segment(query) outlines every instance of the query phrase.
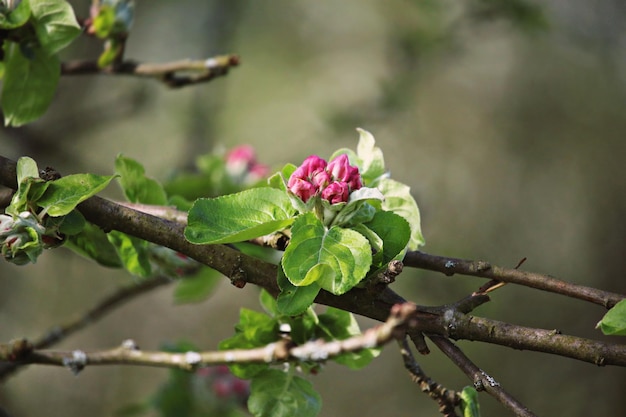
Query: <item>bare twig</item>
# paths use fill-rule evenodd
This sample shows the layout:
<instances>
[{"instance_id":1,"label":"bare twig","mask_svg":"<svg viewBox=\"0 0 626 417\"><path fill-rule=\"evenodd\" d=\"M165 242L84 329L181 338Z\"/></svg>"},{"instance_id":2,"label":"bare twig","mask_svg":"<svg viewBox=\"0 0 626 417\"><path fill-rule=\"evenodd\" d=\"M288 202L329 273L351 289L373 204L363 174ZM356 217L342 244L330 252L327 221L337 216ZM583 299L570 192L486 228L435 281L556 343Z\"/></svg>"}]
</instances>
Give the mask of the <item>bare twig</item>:
<instances>
[{"instance_id":1,"label":"bare twig","mask_svg":"<svg viewBox=\"0 0 626 417\"><path fill-rule=\"evenodd\" d=\"M455 410L460 401L459 395L454 391L446 388L432 379L424 373L422 369L415 359L411 351L406 338L397 340L399 345L404 364L412 380L419 386L421 391L425 393L439 404L439 412L446 417L457 417Z\"/></svg>"},{"instance_id":2,"label":"bare twig","mask_svg":"<svg viewBox=\"0 0 626 417\"><path fill-rule=\"evenodd\" d=\"M33 345L22 339L6 344L0 344L0 361L8 361L22 364L42 364L64 366L76 373L88 365L130 364L193 370L200 366L237 363L280 363L290 361L320 362L344 353L381 346L394 338L402 337L406 331L406 326L411 324L417 307L411 303L393 306L389 317L385 323L369 329L362 334L342 340L326 341L318 340L295 346L290 340L284 339L259 348L203 352L195 352L175 353L155 351L141 351L132 340L124 341L120 347L114 349L87 353L81 350L59 352L36 349Z\"/></svg>"},{"instance_id":3,"label":"bare twig","mask_svg":"<svg viewBox=\"0 0 626 417\"><path fill-rule=\"evenodd\" d=\"M428 254L418 251L407 252L403 262L407 266L440 272L449 276L456 274L483 277L505 282L518 284L587 301L610 308L622 299L624 295L613 293L560 280L547 275L499 267L483 261L474 261Z\"/></svg>"},{"instance_id":4,"label":"bare twig","mask_svg":"<svg viewBox=\"0 0 626 417\"><path fill-rule=\"evenodd\" d=\"M138 284L121 288L98 303L79 317L62 325L56 327L52 329L31 344L33 349L45 349L55 344L100 319L113 310L122 304L129 301L139 295L158 287L173 282L169 277L160 276L143 281ZM19 368L20 364L16 362L0 363L0 381L6 378Z\"/></svg>"},{"instance_id":5,"label":"bare twig","mask_svg":"<svg viewBox=\"0 0 626 417\"><path fill-rule=\"evenodd\" d=\"M446 354L473 382L475 388L479 391L485 391L494 397L502 404L513 412L519 417L536 417L536 415L505 391L497 381L477 366L451 341L445 337L438 335L427 335L445 355Z\"/></svg>"},{"instance_id":6,"label":"bare twig","mask_svg":"<svg viewBox=\"0 0 626 417\"><path fill-rule=\"evenodd\" d=\"M63 62L61 68L61 74L66 76L75 75L91 75L96 74L119 75L126 75L158 79L170 87L176 88L209 81L217 77L226 75L232 67L239 65L240 61L239 56L230 54L217 56L203 60L184 60L165 63L142 63L128 60L103 68L99 67L97 61L86 60Z\"/></svg>"}]
</instances>

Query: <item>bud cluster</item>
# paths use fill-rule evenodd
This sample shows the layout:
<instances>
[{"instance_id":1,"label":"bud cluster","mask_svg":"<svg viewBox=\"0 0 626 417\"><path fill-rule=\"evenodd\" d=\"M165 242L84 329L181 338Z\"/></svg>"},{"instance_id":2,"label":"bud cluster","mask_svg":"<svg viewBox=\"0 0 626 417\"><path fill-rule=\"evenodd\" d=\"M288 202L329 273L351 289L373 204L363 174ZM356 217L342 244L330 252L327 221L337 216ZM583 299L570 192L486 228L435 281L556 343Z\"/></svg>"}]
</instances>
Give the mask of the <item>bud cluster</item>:
<instances>
[{"instance_id":1,"label":"bud cluster","mask_svg":"<svg viewBox=\"0 0 626 417\"><path fill-rule=\"evenodd\" d=\"M234 148L227 153L226 158L226 170L231 180L237 184L252 185L267 176L269 172L269 166L257 162L256 155L253 147L249 145L242 145Z\"/></svg>"},{"instance_id":2,"label":"bud cluster","mask_svg":"<svg viewBox=\"0 0 626 417\"><path fill-rule=\"evenodd\" d=\"M35 262L37 258L42 252L44 247L44 243L42 237L45 232L45 228L39 222L36 216L30 212L25 211L14 217L4 214L0 215L0 250L4 258L8 261L18 265L23 265L29 262Z\"/></svg>"},{"instance_id":3,"label":"bud cluster","mask_svg":"<svg viewBox=\"0 0 626 417\"><path fill-rule=\"evenodd\" d=\"M328 163L323 159L315 155L308 156L302 164L293 172L288 181L288 189L306 203L311 197L318 196L332 204L347 202L350 193L362 187L362 182L358 167L350 165L346 154L341 154Z\"/></svg>"},{"instance_id":4,"label":"bud cluster","mask_svg":"<svg viewBox=\"0 0 626 417\"><path fill-rule=\"evenodd\" d=\"M226 365L218 365L220 366L206 367L201 368L196 371L196 376L200 378L205 386L208 387L213 396L221 401L230 402L241 405L245 405L250 393L250 382L236 377L230 371Z\"/></svg>"}]
</instances>

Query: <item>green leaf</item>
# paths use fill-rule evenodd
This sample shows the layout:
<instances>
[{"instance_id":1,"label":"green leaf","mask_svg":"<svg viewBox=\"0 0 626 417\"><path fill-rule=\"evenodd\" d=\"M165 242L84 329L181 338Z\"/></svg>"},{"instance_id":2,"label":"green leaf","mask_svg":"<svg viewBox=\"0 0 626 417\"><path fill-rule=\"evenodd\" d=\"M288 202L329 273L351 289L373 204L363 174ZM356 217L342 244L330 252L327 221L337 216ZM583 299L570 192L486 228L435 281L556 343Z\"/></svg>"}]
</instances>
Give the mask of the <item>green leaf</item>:
<instances>
[{"instance_id":1,"label":"green leaf","mask_svg":"<svg viewBox=\"0 0 626 417\"><path fill-rule=\"evenodd\" d=\"M68 236L65 243L65 246L79 254L88 258L92 259L101 265L109 267L121 268L122 264L118 255L115 249L108 239L106 234L98 227L90 223L86 223L83 229L79 234Z\"/></svg>"},{"instance_id":2,"label":"green leaf","mask_svg":"<svg viewBox=\"0 0 626 417\"><path fill-rule=\"evenodd\" d=\"M385 173L385 165L382 150L375 146L375 139L371 133L361 128L356 128L360 136L357 148L357 154L362 162L360 173L365 182L371 181L381 176Z\"/></svg>"},{"instance_id":3,"label":"green leaf","mask_svg":"<svg viewBox=\"0 0 626 417\"><path fill-rule=\"evenodd\" d=\"M334 226L327 230L313 213L307 213L297 217L293 225L291 241L285 252L282 261L283 269L290 282L296 286L306 286L315 281L324 289L336 295L343 294L353 287L364 278L370 267L372 260L370 245L365 237L356 231Z\"/></svg>"},{"instance_id":4,"label":"green leaf","mask_svg":"<svg viewBox=\"0 0 626 417\"><path fill-rule=\"evenodd\" d=\"M73 210L65 216L53 217L46 217L45 224L47 234L54 232L58 232L67 235L74 235L80 233L86 225L86 221L83 215L77 210Z\"/></svg>"},{"instance_id":5,"label":"green leaf","mask_svg":"<svg viewBox=\"0 0 626 417\"><path fill-rule=\"evenodd\" d=\"M596 327L600 329L605 335L609 335L626 336L626 299L623 299L610 309L601 320Z\"/></svg>"},{"instance_id":6,"label":"green leaf","mask_svg":"<svg viewBox=\"0 0 626 417\"><path fill-rule=\"evenodd\" d=\"M119 174L118 181L126 197L129 202L156 205L166 205L168 201L166 194L162 186L158 182L153 179L146 177L144 168L138 161L125 157L121 154L116 158L115 165L116 173Z\"/></svg>"},{"instance_id":7,"label":"green leaf","mask_svg":"<svg viewBox=\"0 0 626 417\"><path fill-rule=\"evenodd\" d=\"M15 9L11 10L6 14L0 14L0 29L13 29L24 25L28 20L31 14L29 0L22 0Z\"/></svg>"},{"instance_id":8,"label":"green leaf","mask_svg":"<svg viewBox=\"0 0 626 417\"><path fill-rule=\"evenodd\" d=\"M223 340L219 345L219 350L242 349L248 349L263 346L276 341L278 338L278 320L261 313L249 309L241 308L239 322L235 327L236 333L233 337ZM268 364L231 364L229 367L232 373L240 378L248 379L260 372L268 368Z\"/></svg>"},{"instance_id":9,"label":"green leaf","mask_svg":"<svg viewBox=\"0 0 626 417\"><path fill-rule=\"evenodd\" d=\"M28 157L20 157L17 162L16 168L17 178L18 185L23 182L27 178L39 178L39 171L38 167L36 163L32 158Z\"/></svg>"},{"instance_id":10,"label":"green leaf","mask_svg":"<svg viewBox=\"0 0 626 417\"><path fill-rule=\"evenodd\" d=\"M34 28L40 44L47 54L51 55L55 54L72 42L81 32L81 30L70 4L64 0L30 0Z\"/></svg>"},{"instance_id":11,"label":"green leaf","mask_svg":"<svg viewBox=\"0 0 626 417\"><path fill-rule=\"evenodd\" d=\"M16 216L20 213L29 209L29 205L41 197L48 185L45 181L39 178L38 168L35 161L28 157L22 157L18 159L16 168L18 188L16 192L12 197L10 205L6 208L5 213Z\"/></svg>"},{"instance_id":12,"label":"green leaf","mask_svg":"<svg viewBox=\"0 0 626 417\"><path fill-rule=\"evenodd\" d=\"M109 5L101 6L99 11L93 22L93 27L95 31L96 36L102 39L109 37L110 34L113 29L115 22L115 9Z\"/></svg>"},{"instance_id":13,"label":"green leaf","mask_svg":"<svg viewBox=\"0 0 626 417\"><path fill-rule=\"evenodd\" d=\"M283 315L292 316L301 314L312 305L321 288L316 282L306 286L295 286L286 277L282 268L278 268L277 282L282 292L278 296L276 302L278 312Z\"/></svg>"},{"instance_id":14,"label":"green leaf","mask_svg":"<svg viewBox=\"0 0 626 417\"><path fill-rule=\"evenodd\" d=\"M410 192L410 187L397 181L387 178L383 178L376 184L377 188L381 191L385 198L382 204L383 210L390 211L403 217L409 224L411 228L411 236L408 247L411 250L415 250L425 243L421 230L420 212L416 203Z\"/></svg>"},{"instance_id":15,"label":"green leaf","mask_svg":"<svg viewBox=\"0 0 626 417\"><path fill-rule=\"evenodd\" d=\"M5 70L2 93L0 100L5 120L5 126L21 126L38 118L47 110L54 96L60 75L60 63L54 55L49 55L41 48L32 48L33 57L29 59L22 54L18 45L11 42L5 42Z\"/></svg>"},{"instance_id":16,"label":"green leaf","mask_svg":"<svg viewBox=\"0 0 626 417\"><path fill-rule=\"evenodd\" d=\"M210 199L200 199L195 202L188 215L188 225L185 230L185 236L190 243L203 244L231 243L244 241L275 232L286 228L292 223L295 212L287 195L283 192L273 188L263 187L250 189L236 194L232 194Z\"/></svg>"},{"instance_id":17,"label":"green leaf","mask_svg":"<svg viewBox=\"0 0 626 417\"><path fill-rule=\"evenodd\" d=\"M470 386L465 386L460 395L461 399L461 404L460 406L463 413L463 417L480 417L480 410L478 398L478 394L475 388Z\"/></svg>"},{"instance_id":18,"label":"green leaf","mask_svg":"<svg viewBox=\"0 0 626 417\"><path fill-rule=\"evenodd\" d=\"M174 300L176 304L184 304L201 302L207 299L214 291L223 276L211 268L202 267L199 272L192 276L185 277L179 281L174 291Z\"/></svg>"},{"instance_id":19,"label":"green leaf","mask_svg":"<svg viewBox=\"0 0 626 417\"><path fill-rule=\"evenodd\" d=\"M343 340L361 334L360 329L353 314L349 312L335 308L329 307L326 312L318 316L319 320L319 327L324 333L324 337L327 341L338 340ZM369 348L356 352L346 352L334 358L336 362L344 365L352 369L360 369L366 366L376 357L380 354L380 348Z\"/></svg>"},{"instance_id":20,"label":"green leaf","mask_svg":"<svg viewBox=\"0 0 626 417\"><path fill-rule=\"evenodd\" d=\"M73 174L53 181L49 181L48 186L42 196L36 203L46 211L49 216L60 216L65 215L72 211L75 207L83 201L104 189L115 176L101 176L93 174Z\"/></svg>"},{"instance_id":21,"label":"green leaf","mask_svg":"<svg viewBox=\"0 0 626 417\"><path fill-rule=\"evenodd\" d=\"M266 290L262 288L259 295L259 301L261 305L266 312L268 314L273 317L279 314L278 313L276 302L276 299Z\"/></svg>"},{"instance_id":22,"label":"green leaf","mask_svg":"<svg viewBox=\"0 0 626 417\"><path fill-rule=\"evenodd\" d=\"M318 393L314 391L310 382L300 377L274 369L268 369L257 375L252 379L250 396L248 402L248 408L255 417L315 417L321 409L321 399Z\"/></svg>"},{"instance_id":23,"label":"green leaf","mask_svg":"<svg viewBox=\"0 0 626 417\"><path fill-rule=\"evenodd\" d=\"M150 276L152 272L147 249L149 243L145 241L118 231L112 231L107 234L108 240L114 247L124 267L132 274L142 277L146 277Z\"/></svg>"},{"instance_id":24,"label":"green leaf","mask_svg":"<svg viewBox=\"0 0 626 417\"><path fill-rule=\"evenodd\" d=\"M408 222L401 216L392 212L386 211L380 211L375 214L373 219L370 222L363 224L381 238L383 242L383 265L403 255L411 236L411 230Z\"/></svg>"}]
</instances>

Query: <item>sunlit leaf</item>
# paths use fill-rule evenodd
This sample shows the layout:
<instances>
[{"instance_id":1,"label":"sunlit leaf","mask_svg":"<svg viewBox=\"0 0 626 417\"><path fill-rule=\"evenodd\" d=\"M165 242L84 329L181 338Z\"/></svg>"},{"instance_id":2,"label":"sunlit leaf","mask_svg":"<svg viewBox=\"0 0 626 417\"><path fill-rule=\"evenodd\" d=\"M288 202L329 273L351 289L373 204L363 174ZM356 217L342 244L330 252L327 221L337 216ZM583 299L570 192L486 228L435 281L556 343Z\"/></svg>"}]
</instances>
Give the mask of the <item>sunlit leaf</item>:
<instances>
[{"instance_id":1,"label":"sunlit leaf","mask_svg":"<svg viewBox=\"0 0 626 417\"><path fill-rule=\"evenodd\" d=\"M251 385L251 391L248 403L248 408L255 417L314 417L319 413L321 406L321 397L314 390L310 382L291 373L287 373L274 369L268 369L255 376Z\"/></svg>"},{"instance_id":2,"label":"sunlit leaf","mask_svg":"<svg viewBox=\"0 0 626 417\"><path fill-rule=\"evenodd\" d=\"M72 211L79 203L96 194L106 187L115 176L103 176L92 174L73 174L48 182L49 185L37 203L41 207L45 209L47 214L51 216L60 216L65 215Z\"/></svg>"},{"instance_id":3,"label":"sunlit leaf","mask_svg":"<svg viewBox=\"0 0 626 417\"><path fill-rule=\"evenodd\" d=\"M200 199L195 202L188 215L188 225L185 230L185 236L190 243L201 244L207 244L228 243L244 241L275 232L287 228L293 221L294 210L288 197L283 191L267 187L249 189L236 194L225 195L220 197Z\"/></svg>"}]
</instances>

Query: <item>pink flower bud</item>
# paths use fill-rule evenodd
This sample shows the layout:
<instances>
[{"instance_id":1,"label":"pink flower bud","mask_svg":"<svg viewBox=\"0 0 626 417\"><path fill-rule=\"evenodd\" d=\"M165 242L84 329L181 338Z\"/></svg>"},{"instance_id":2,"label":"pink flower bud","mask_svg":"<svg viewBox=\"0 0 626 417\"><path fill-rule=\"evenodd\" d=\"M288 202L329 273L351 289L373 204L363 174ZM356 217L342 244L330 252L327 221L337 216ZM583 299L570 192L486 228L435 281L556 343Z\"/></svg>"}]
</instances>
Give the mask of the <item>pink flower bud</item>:
<instances>
[{"instance_id":1,"label":"pink flower bud","mask_svg":"<svg viewBox=\"0 0 626 417\"><path fill-rule=\"evenodd\" d=\"M291 178L289 182L289 187L290 191L300 198L302 201L306 202L312 197L318 193L318 190L315 185L309 182L306 179L296 178L292 181Z\"/></svg>"},{"instance_id":2,"label":"pink flower bud","mask_svg":"<svg viewBox=\"0 0 626 417\"><path fill-rule=\"evenodd\" d=\"M341 154L329 162L327 169L334 179L338 181L347 181L350 173L350 166L348 158L346 154Z\"/></svg>"},{"instance_id":3,"label":"pink flower bud","mask_svg":"<svg viewBox=\"0 0 626 417\"><path fill-rule=\"evenodd\" d=\"M349 193L349 185L345 182L335 181L328 185L322 192L322 198L328 201L332 204L347 202Z\"/></svg>"}]
</instances>

